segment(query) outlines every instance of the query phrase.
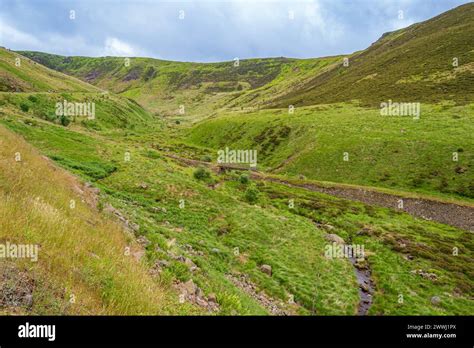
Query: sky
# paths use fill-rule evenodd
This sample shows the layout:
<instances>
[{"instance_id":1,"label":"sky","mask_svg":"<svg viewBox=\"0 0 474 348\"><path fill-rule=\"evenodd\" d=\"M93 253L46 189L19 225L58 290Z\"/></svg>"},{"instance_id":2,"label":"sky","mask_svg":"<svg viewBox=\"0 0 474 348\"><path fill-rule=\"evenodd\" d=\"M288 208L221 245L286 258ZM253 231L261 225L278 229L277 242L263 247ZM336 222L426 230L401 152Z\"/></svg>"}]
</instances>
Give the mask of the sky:
<instances>
[{"instance_id":1,"label":"sky","mask_svg":"<svg viewBox=\"0 0 474 348\"><path fill-rule=\"evenodd\" d=\"M180 61L211 62L250 58L277 57L310 58L351 53L368 47L384 33L408 26L414 23L426 20L469 1L465 0L209 0L183 0L179 1L137 0L0 0L0 46L15 50L32 50L65 55L98 56L138 56Z\"/></svg>"}]
</instances>

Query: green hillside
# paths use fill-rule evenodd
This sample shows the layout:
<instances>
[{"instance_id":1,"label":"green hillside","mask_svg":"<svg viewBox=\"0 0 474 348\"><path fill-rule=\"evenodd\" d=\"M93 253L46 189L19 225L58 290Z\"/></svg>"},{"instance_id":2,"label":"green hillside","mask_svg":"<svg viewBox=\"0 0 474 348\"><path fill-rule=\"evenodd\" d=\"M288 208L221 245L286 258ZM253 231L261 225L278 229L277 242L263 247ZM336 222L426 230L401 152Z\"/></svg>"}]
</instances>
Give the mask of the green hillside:
<instances>
[{"instance_id":1,"label":"green hillside","mask_svg":"<svg viewBox=\"0 0 474 348\"><path fill-rule=\"evenodd\" d=\"M80 80L66 75L45 67L19 54L4 48L0 46L0 92L56 92L69 91L92 92L99 92L99 89Z\"/></svg>"},{"instance_id":2,"label":"green hillside","mask_svg":"<svg viewBox=\"0 0 474 348\"><path fill-rule=\"evenodd\" d=\"M293 114L289 114L287 109L262 110L258 112L228 113L216 118L204 121L184 132L189 143L211 149L215 161L218 149L253 149L257 151L259 168L282 174L305 177L318 180L375 186L447 196L452 196L462 199L474 199L474 138L474 105L456 106L450 104L422 105L422 115L418 121L410 117L399 117L381 116L379 110L359 107L349 104L335 104L296 108ZM343 159L347 152L347 160Z\"/></svg>"},{"instance_id":3,"label":"green hillside","mask_svg":"<svg viewBox=\"0 0 474 348\"><path fill-rule=\"evenodd\" d=\"M459 210L472 215L474 203L474 110L471 79L472 49L465 41L472 37L472 3L384 37L368 49L350 56L350 67L341 67L342 56L300 60L283 58L256 59L210 64L172 62L148 58L90 57L66 57L37 52L16 53L1 49L0 75L0 240L41 245L38 263L0 259L0 291L10 295L0 299L0 313L7 314L336 315L466 315L473 314L474 240L470 225L455 224ZM379 191L396 200L418 199L417 205L437 203L444 220L430 218L406 209L372 202L369 194ZM257 171L217 163L217 151L225 148L257 151ZM380 98L421 102L420 119L380 115ZM95 117L57 114L58 103L94 104ZM364 258L327 256L328 246L364 246ZM370 198L361 202L345 194L348 186ZM341 191L342 195L311 189L315 183ZM459 57L459 68L450 68L453 54ZM77 295L74 303L68 302L71 294Z\"/></svg>"},{"instance_id":4,"label":"green hillside","mask_svg":"<svg viewBox=\"0 0 474 348\"><path fill-rule=\"evenodd\" d=\"M328 69L341 59L334 57L302 60L282 58L252 59L239 61L237 67L234 61L219 63L191 63L167 61L149 58L134 58L104 57L99 58L81 57L67 57L39 52L24 51L20 53L39 63L59 71L79 78L94 85L134 99L149 110L163 116L170 116L176 119L199 119L208 116L221 108L260 107L298 87L317 74ZM181 105L185 108L180 110Z\"/></svg>"},{"instance_id":5,"label":"green hillside","mask_svg":"<svg viewBox=\"0 0 474 348\"><path fill-rule=\"evenodd\" d=\"M349 56L349 66L344 67L342 58L338 66L331 70L316 76L302 87L294 90L271 105L278 107L287 107L292 104L300 106L359 100L363 105L379 106L381 102L391 100L434 103L444 100L452 100L463 105L474 99L474 51L472 43L474 39L474 3L469 3L458 7L431 19L394 32L384 34L381 38L367 49ZM457 59L457 66L452 66L455 58Z\"/></svg>"},{"instance_id":6,"label":"green hillside","mask_svg":"<svg viewBox=\"0 0 474 348\"><path fill-rule=\"evenodd\" d=\"M328 233L335 234L352 243L365 245L367 262L376 286L373 303L367 314L466 314L472 312L472 302L467 299L473 288L468 276L472 270L472 236L469 232L434 222L414 218L407 214L272 183L245 179L247 174L237 171L219 174L197 175L199 166L188 166L170 159L168 149L173 148L175 153L193 152L192 148L176 148L176 143L165 134L145 129L130 131L101 132L64 127L38 118L36 124L16 112L0 119L2 125L19 134L54 161L100 189L99 208L107 212L110 204L137 226L135 234L146 246L144 264L156 273L155 281L162 286L169 302L175 302L181 292L172 292L191 280L202 290L202 299L216 298L219 310L210 313L242 315L282 313L327 315L356 313L360 301L354 269L348 259L328 259L325 255ZM266 295L276 307L268 307L260 302L256 294L246 292L242 283L230 281L243 277ZM177 307L167 307L170 313L208 313L208 307L201 307L187 298L185 303ZM436 282L412 272L417 268L436 275ZM453 244L460 248L460 256L438 252L449 249ZM442 304L431 305L429 301L434 296L441 296ZM261 271L263 265L271 265L271 276ZM399 304L399 294L405 294L405 304ZM403 241L408 247L400 249L398 241ZM31 236L24 235L22 240L32 242ZM125 152L130 152L130 160L125 160ZM291 199L296 203L293 209L288 203ZM136 314L133 307L126 310ZM63 313L58 309L49 312ZM288 303L292 297L296 303Z\"/></svg>"}]
</instances>

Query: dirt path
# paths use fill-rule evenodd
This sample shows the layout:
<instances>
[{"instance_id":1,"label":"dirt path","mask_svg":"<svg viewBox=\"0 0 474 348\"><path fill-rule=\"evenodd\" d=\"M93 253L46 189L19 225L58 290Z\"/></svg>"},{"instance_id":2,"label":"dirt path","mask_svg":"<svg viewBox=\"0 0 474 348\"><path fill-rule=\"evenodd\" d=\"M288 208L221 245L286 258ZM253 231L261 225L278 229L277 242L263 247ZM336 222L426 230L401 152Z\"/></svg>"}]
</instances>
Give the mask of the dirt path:
<instances>
[{"instance_id":1,"label":"dirt path","mask_svg":"<svg viewBox=\"0 0 474 348\"><path fill-rule=\"evenodd\" d=\"M342 187L336 186L328 187L311 183L302 183L300 184L292 183L286 180L271 177L267 177L262 180L280 183L292 187L304 188L311 191L324 193L346 199L358 201L367 204L385 207L406 212L416 217L422 218L426 220L431 220L474 232L474 208L472 207L434 200L421 198L409 198L387 193L361 188Z\"/></svg>"},{"instance_id":2,"label":"dirt path","mask_svg":"<svg viewBox=\"0 0 474 348\"><path fill-rule=\"evenodd\" d=\"M288 180L267 176L260 172L256 171L251 171L251 176L253 179L279 183L292 187L303 188L311 191L324 193L341 198L357 201L367 204L389 208L402 211L416 217L435 221L469 231L474 233L474 207L424 198L411 198L360 187L355 188L343 186L325 186L312 183L295 183ZM224 169L247 169L235 166L222 164L216 165L207 162L179 157L173 154L164 155L187 165L196 166L205 166L216 172L220 172Z\"/></svg>"}]
</instances>

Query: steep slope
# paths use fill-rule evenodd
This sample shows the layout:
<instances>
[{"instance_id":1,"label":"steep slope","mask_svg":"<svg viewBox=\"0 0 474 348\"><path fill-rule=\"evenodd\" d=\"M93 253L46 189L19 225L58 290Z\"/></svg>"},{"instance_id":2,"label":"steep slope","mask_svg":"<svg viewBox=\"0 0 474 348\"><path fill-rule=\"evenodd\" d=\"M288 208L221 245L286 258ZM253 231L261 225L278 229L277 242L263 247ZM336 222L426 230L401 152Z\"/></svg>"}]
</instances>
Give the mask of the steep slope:
<instances>
[{"instance_id":1,"label":"steep slope","mask_svg":"<svg viewBox=\"0 0 474 348\"><path fill-rule=\"evenodd\" d=\"M66 91L89 92L100 92L99 89L78 79L58 72L41 65L19 54L4 48L0 46L0 92L59 92Z\"/></svg>"},{"instance_id":2,"label":"steep slope","mask_svg":"<svg viewBox=\"0 0 474 348\"><path fill-rule=\"evenodd\" d=\"M31 120L42 119L52 123L73 127L76 125L90 129L103 130L121 128L133 129L137 127L148 127L156 119L132 99L115 95L75 78L45 67L25 57L0 47L0 115L13 114L18 117L25 117Z\"/></svg>"},{"instance_id":3,"label":"steep slope","mask_svg":"<svg viewBox=\"0 0 474 348\"><path fill-rule=\"evenodd\" d=\"M0 245L33 245L38 247L35 259L2 257L0 261L0 313L5 314L117 314L164 314L174 310L167 290L153 280L144 264L138 261L134 254L139 255L141 247L135 242L135 238L129 234L117 223L96 208L99 197L97 192L63 170L55 166L22 139L0 126ZM130 256L123 252L130 248Z\"/></svg>"},{"instance_id":4,"label":"steep slope","mask_svg":"<svg viewBox=\"0 0 474 348\"><path fill-rule=\"evenodd\" d=\"M287 107L292 104L297 106L358 100L365 105L378 106L381 102L389 100L421 102L437 102L441 100L453 100L459 103L466 103L474 99L474 3L470 3L458 7L427 21L393 32L384 34L379 40L367 49L349 57L349 66L344 66L342 60L337 67L315 77L302 88L293 91L271 105L278 107Z\"/></svg>"},{"instance_id":5,"label":"steep slope","mask_svg":"<svg viewBox=\"0 0 474 348\"><path fill-rule=\"evenodd\" d=\"M134 101L113 94L101 93L62 92L64 93L0 93L0 114L13 114L18 118L25 118L33 122L39 119L69 127L81 126L81 127L98 131L102 130L125 129L133 129L143 127L149 127L154 124L156 118L152 116ZM58 105L63 105L63 108L65 104L82 105L81 114L76 113L63 115L57 113Z\"/></svg>"}]
</instances>

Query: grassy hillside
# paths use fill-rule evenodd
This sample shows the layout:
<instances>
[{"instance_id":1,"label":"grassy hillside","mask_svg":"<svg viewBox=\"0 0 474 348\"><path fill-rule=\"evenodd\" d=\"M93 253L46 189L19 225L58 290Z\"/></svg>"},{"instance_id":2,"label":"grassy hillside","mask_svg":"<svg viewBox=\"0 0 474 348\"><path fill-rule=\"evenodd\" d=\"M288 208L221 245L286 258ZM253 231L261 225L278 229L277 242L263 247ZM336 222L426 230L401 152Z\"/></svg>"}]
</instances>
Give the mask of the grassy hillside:
<instances>
[{"instance_id":1,"label":"grassy hillside","mask_svg":"<svg viewBox=\"0 0 474 348\"><path fill-rule=\"evenodd\" d=\"M349 67L344 67L342 62L335 68L316 76L303 87L292 91L272 105L278 107L287 107L292 104L300 106L358 100L365 105L376 106L390 99L400 101L427 102L431 103L443 100L452 100L462 104L468 103L474 99L474 52L472 44L474 36L474 3L469 3L458 7L427 21L393 32L384 34L380 39L367 49L349 56ZM453 66L453 58L457 58L458 66Z\"/></svg>"},{"instance_id":2,"label":"grassy hillside","mask_svg":"<svg viewBox=\"0 0 474 348\"><path fill-rule=\"evenodd\" d=\"M431 103L449 99L464 105L474 98L474 53L471 42L474 35L474 4L466 4L427 21L384 35L367 49L348 56L349 66L344 66L342 56L303 60L282 58L240 60L238 68L231 62L202 64L165 61L148 58L131 58L127 67L125 58L113 57L92 58L86 57L66 57L45 53L24 51L20 53L46 66L79 78L99 87L123 94L136 100L151 111L185 120L195 115L200 119L223 107L243 108L248 107L283 107L333 103L357 100L364 105L379 106L381 102L389 100L423 102ZM181 104L185 107L185 115L179 112ZM457 66L453 66L453 58L457 58Z\"/></svg>"},{"instance_id":3,"label":"grassy hillside","mask_svg":"<svg viewBox=\"0 0 474 348\"><path fill-rule=\"evenodd\" d=\"M263 179L268 172L286 177L297 176L304 185L305 178L403 190L470 202L474 201L473 107L468 60L471 56L458 32L471 34L470 4L433 20L387 35L367 50L353 55L349 68L339 68L342 57L301 60L278 58L245 60L235 67L232 62L205 64L171 62L145 58L112 58L63 57L37 52L21 52L26 56L61 72L54 72L28 60L22 71L11 65L12 51L0 51L10 58L0 68L4 89L0 96L0 241L41 244L38 263L4 260L0 268L0 293L13 294L15 301L0 300L2 313L89 314L352 315L358 313L366 286L359 281L361 270L369 272L373 290L368 315L466 315L472 313L474 240L471 232L396 210L369 205ZM354 98L370 105L380 97L412 97L423 102L420 118L381 116L379 110L349 102ZM212 171L218 149L258 150L259 177L244 170ZM63 101L95 103L96 119L56 116L56 103ZM325 252L335 238L340 243L365 246L365 260L355 262L347 257L327 258ZM459 48L459 69L446 74L443 63L451 49ZM449 102L440 102L439 87L450 89ZM97 86L64 77L63 71ZM298 105L292 114L288 112L289 102ZM453 36L450 42L440 25ZM68 305L71 293L78 300ZM417 77L424 70L429 77ZM71 198L78 204L70 209Z\"/></svg>"},{"instance_id":4,"label":"grassy hillside","mask_svg":"<svg viewBox=\"0 0 474 348\"><path fill-rule=\"evenodd\" d=\"M241 173L213 174L207 179L199 179L193 175L195 168L184 166L167 158L167 151L156 150L156 138L150 141L146 132L135 132L133 137L101 136L97 132L80 133L40 120L37 125L26 124L22 119L2 119L4 125L23 136L62 166L93 182L103 193L100 206L111 204L139 226L139 235L147 238L146 261L150 268L160 270L160 282L167 287L193 280L206 296L216 295L220 314L263 314L271 312L256 299L228 279L245 273L252 283L288 313L311 314L355 314L359 301L355 273L348 259L327 259L324 255L327 233L336 233L347 241L365 245L367 257L377 289L369 314L462 314L472 312L471 303L467 298L473 287L469 279L472 269L472 237L468 232L432 222L416 219L406 214L369 206L271 183L248 182L241 179ZM77 166L73 163L92 163L103 168L113 165L116 169L104 176L96 176L86 167ZM436 274L436 281L410 272L419 269ZM442 305L430 305L431 296L442 296ZM272 265L272 276L267 275L260 270L261 265ZM454 244L461 249L460 255L454 256L449 251ZM131 161L124 161L124 153L131 150ZM398 302L399 294L405 294L405 305ZM248 194L249 189L257 192L256 200ZM288 207L290 199L295 200L295 208ZM166 146L166 138L160 138L160 146ZM403 241L407 248L399 248L398 241ZM292 294L297 304L288 304ZM185 306L182 313L189 313Z\"/></svg>"},{"instance_id":5,"label":"grassy hillside","mask_svg":"<svg viewBox=\"0 0 474 348\"><path fill-rule=\"evenodd\" d=\"M39 245L38 262L33 262L28 259L1 259L0 264L0 313L7 314L153 314L178 313L177 304L170 301L173 297L168 294L169 290L152 279L145 265L132 256L127 256L124 251L129 247L132 255L141 249L133 236L127 235L121 226L95 208L96 195L76 178L52 164L18 136L0 126L0 243L31 244ZM17 152L21 157L20 161L15 161Z\"/></svg>"},{"instance_id":6,"label":"grassy hillside","mask_svg":"<svg viewBox=\"0 0 474 348\"><path fill-rule=\"evenodd\" d=\"M63 74L45 67L23 56L2 47L0 47L0 92L58 92L67 91L90 92L98 92L99 89L80 80Z\"/></svg>"},{"instance_id":7,"label":"grassy hillside","mask_svg":"<svg viewBox=\"0 0 474 348\"><path fill-rule=\"evenodd\" d=\"M474 144L472 136L474 132L474 109L472 104L467 106L439 105L423 105L421 118L380 116L379 110L367 109L345 104L327 105L295 109L295 114L288 114L287 110L264 110L257 112L224 115L218 118L205 121L186 131L188 141L193 144L213 149L212 154L216 160L217 150L227 147L234 149L257 149L259 166L275 172L294 176L303 175L308 178L326 181L349 183L452 196L464 199L474 199L474 159L472 151ZM453 162L453 153L458 153L458 160ZM349 156L344 160L345 152Z\"/></svg>"},{"instance_id":8,"label":"grassy hillside","mask_svg":"<svg viewBox=\"0 0 474 348\"><path fill-rule=\"evenodd\" d=\"M65 92L63 93L0 93L0 106L2 106L0 113L7 114L17 114L29 118L33 124L39 119L45 120L51 123L72 127L80 126L84 128L98 130L96 131L111 129L133 129L141 127L147 127L155 118L148 113L135 102L126 98L119 97L113 94L103 93L93 93ZM94 103L94 117L90 118L87 114L83 115L75 115L62 117L56 113L57 103L64 105L64 101L71 103Z\"/></svg>"},{"instance_id":9,"label":"grassy hillside","mask_svg":"<svg viewBox=\"0 0 474 348\"><path fill-rule=\"evenodd\" d=\"M306 81L330 67L342 58L336 57L302 60L282 58L255 59L243 60L236 67L234 61L218 63L191 63L167 61L149 58L130 58L127 62L126 58L112 57L93 58L87 57L67 57L39 52L24 51L20 53L41 64L79 78L94 85L134 99L150 111L179 120L199 119L210 115L222 107L240 109L242 105L246 107L260 107L285 94L290 90L304 85ZM183 112L179 110L184 105Z\"/></svg>"}]
</instances>

